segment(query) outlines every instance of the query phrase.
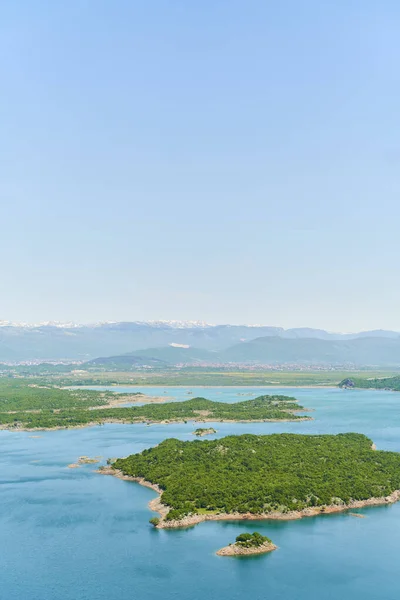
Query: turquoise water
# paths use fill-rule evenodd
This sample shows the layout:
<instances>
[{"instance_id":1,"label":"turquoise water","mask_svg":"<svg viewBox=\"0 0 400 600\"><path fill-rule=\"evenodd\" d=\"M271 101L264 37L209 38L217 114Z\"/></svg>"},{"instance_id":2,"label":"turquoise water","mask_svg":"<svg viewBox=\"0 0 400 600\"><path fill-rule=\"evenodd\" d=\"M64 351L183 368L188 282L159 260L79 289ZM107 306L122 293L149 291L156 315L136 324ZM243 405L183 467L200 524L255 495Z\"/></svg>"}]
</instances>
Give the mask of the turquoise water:
<instances>
[{"instance_id":1,"label":"turquoise water","mask_svg":"<svg viewBox=\"0 0 400 600\"><path fill-rule=\"evenodd\" d=\"M397 600L400 592L398 541L400 534L400 503L389 507L376 507L360 510L367 518L361 519L345 514L328 515L291 522L207 522L186 530L156 531L147 523L152 514L146 503L155 496L153 491L135 484L95 474L93 464L69 470L67 466L81 455L110 457L123 456L153 445L168 437L192 439L193 423L170 425L108 425L83 429L46 432L0 432L0 486L1 500L0 523L0 600L236 600L244 598L284 600ZM213 424L218 431L215 437L244 432L265 433L284 431L311 433L362 432L371 437L380 449L400 450L400 394L382 391L343 391L335 389L282 389L273 392L295 395L303 405L314 410L314 421L297 423ZM273 553L248 559L217 557L215 551L234 539L239 532L255 530L270 536L280 548ZM222 401L240 401L253 396L237 395L245 393L258 395L269 390L234 388L166 388L167 395L179 400L191 397L187 392ZM165 388L148 389L146 393L161 395Z\"/></svg>"}]
</instances>

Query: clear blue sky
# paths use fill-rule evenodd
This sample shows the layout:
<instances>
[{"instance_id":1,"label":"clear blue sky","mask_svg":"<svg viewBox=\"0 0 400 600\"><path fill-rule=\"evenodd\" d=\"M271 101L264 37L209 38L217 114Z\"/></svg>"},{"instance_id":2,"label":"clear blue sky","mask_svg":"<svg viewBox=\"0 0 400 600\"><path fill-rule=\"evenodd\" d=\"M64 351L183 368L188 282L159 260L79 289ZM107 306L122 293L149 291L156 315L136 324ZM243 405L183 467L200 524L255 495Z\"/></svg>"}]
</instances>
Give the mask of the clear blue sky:
<instances>
[{"instance_id":1,"label":"clear blue sky","mask_svg":"<svg viewBox=\"0 0 400 600\"><path fill-rule=\"evenodd\" d=\"M257 323L285 326L311 326L347 331L382 327L400 329L400 68L400 3L396 0L280 0L227 0L179 1L93 0L70 2L18 0L0 3L0 136L1 262L0 319L32 321L57 319L79 321L157 319L199 319L212 322Z\"/></svg>"}]
</instances>

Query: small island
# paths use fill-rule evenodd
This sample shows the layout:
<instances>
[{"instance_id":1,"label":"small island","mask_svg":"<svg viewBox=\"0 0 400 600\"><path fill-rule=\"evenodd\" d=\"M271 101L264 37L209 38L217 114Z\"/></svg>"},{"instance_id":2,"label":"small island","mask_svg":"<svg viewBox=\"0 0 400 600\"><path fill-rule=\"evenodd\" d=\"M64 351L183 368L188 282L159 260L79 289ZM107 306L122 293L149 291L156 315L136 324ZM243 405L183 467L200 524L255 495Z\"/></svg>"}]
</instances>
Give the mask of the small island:
<instances>
[{"instance_id":1,"label":"small island","mask_svg":"<svg viewBox=\"0 0 400 600\"><path fill-rule=\"evenodd\" d=\"M243 533L237 536L235 542L217 551L217 556L248 556L270 552L276 549L277 547L268 537L264 536L257 532L253 532L252 534L248 533Z\"/></svg>"},{"instance_id":2,"label":"small island","mask_svg":"<svg viewBox=\"0 0 400 600\"><path fill-rule=\"evenodd\" d=\"M86 464L94 464L99 463L102 457L100 456L92 458L91 458L87 456L82 456L80 457L79 457L76 463L69 464L67 468L79 468L81 465Z\"/></svg>"},{"instance_id":3,"label":"small island","mask_svg":"<svg viewBox=\"0 0 400 600\"><path fill-rule=\"evenodd\" d=\"M159 496L150 502L150 508L160 514L151 521L156 528L189 527L206 520L230 520L295 519L368 506L389 504L400 500L400 453L376 450L371 440L363 434L350 433L333 435L284 434L258 435L248 434L228 436L220 439L199 441L164 440L157 446L115 461L112 465L101 468L99 472L139 483L153 489Z\"/></svg>"},{"instance_id":4,"label":"small island","mask_svg":"<svg viewBox=\"0 0 400 600\"><path fill-rule=\"evenodd\" d=\"M194 436L201 437L208 435L211 435L217 433L217 432L214 428L210 427L211 428L198 428L194 431L192 432Z\"/></svg>"}]
</instances>

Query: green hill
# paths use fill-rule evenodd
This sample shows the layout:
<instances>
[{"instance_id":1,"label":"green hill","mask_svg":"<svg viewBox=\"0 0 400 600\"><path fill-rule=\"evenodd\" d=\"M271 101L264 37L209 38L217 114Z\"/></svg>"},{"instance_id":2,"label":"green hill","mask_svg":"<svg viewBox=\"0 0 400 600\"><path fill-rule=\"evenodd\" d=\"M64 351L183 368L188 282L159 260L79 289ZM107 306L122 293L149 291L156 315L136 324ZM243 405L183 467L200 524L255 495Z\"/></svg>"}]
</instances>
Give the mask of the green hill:
<instances>
[{"instance_id":1,"label":"green hill","mask_svg":"<svg viewBox=\"0 0 400 600\"><path fill-rule=\"evenodd\" d=\"M254 340L235 345L220 353L221 360L227 363L285 363L330 364L351 364L361 366L395 366L400 365L400 338L365 337L349 340L327 340L311 338L297 339L288 339L270 336L258 338Z\"/></svg>"},{"instance_id":2,"label":"green hill","mask_svg":"<svg viewBox=\"0 0 400 600\"><path fill-rule=\"evenodd\" d=\"M352 378L347 378L340 382L339 387L346 388L353 388L376 389L383 389L395 391L400 391L400 376L394 376L395 377L372 378L359 378L350 377Z\"/></svg>"},{"instance_id":3,"label":"green hill","mask_svg":"<svg viewBox=\"0 0 400 600\"><path fill-rule=\"evenodd\" d=\"M278 336L267 336L236 344L218 353L194 347L176 347L172 346L151 348L139 350L122 355L96 359L84 364L86 368L96 367L106 370L134 370L139 366L163 367L181 365L194 366L198 365L273 364L344 365L379 367L400 367L400 338L361 337L356 339L334 340L311 338L286 338Z\"/></svg>"},{"instance_id":4,"label":"green hill","mask_svg":"<svg viewBox=\"0 0 400 600\"><path fill-rule=\"evenodd\" d=\"M333 504L339 507L348 504L353 500L365 501L371 498L385 497L400 488L400 453L373 451L371 440L362 434L349 433L336 435L309 435L287 434L230 436L215 440L183 442L176 439L167 439L155 447L116 461L112 466L130 476L141 477L162 489L161 502L171 508L166 516L167 520L181 519L191 514L222 513L251 513L263 515L276 511L283 513L290 511L299 511L309 507L322 507Z\"/></svg>"},{"instance_id":5,"label":"green hill","mask_svg":"<svg viewBox=\"0 0 400 600\"><path fill-rule=\"evenodd\" d=\"M97 358L84 364L84 368L92 368L108 370L134 370L141 366L164 367L172 366L180 364L197 365L205 362L209 363L216 360L216 354L203 349L168 346L169 347L151 348L131 352L123 355Z\"/></svg>"}]
</instances>

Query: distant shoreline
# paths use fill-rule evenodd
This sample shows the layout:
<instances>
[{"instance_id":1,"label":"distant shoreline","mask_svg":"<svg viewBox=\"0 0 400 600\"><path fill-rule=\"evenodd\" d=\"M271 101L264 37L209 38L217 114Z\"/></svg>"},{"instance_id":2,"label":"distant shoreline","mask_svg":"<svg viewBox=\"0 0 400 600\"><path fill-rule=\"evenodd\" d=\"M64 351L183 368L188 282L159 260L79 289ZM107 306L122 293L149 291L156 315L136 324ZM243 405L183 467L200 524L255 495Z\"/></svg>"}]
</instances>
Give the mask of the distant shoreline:
<instances>
[{"instance_id":1,"label":"distant shoreline","mask_svg":"<svg viewBox=\"0 0 400 600\"><path fill-rule=\"evenodd\" d=\"M318 507L309 507L299 511L291 511L284 513L278 511L269 513L258 514L244 513L194 514L179 520L166 521L165 519L170 509L160 501L163 491L157 484L153 484L143 478L126 475L121 471L110 467L104 467L95 471L100 474L113 476L126 481L132 481L156 491L158 497L150 501L148 505L150 509L160 514L160 522L156 527L160 529L169 529L190 527L205 521L234 520L252 521L269 520L296 520L306 517L310 517L347 511L347 510L372 506L390 505L400 500L400 490L396 490L386 497L374 498L370 498L366 500L352 501L347 504L322 506Z\"/></svg>"},{"instance_id":2,"label":"distant shoreline","mask_svg":"<svg viewBox=\"0 0 400 600\"><path fill-rule=\"evenodd\" d=\"M320 384L300 385L291 385L287 383L279 384L247 385L243 383L239 383L236 385L211 385L213 384L207 385L195 384L191 385L171 384L162 385L158 384L122 384L107 384L71 386L78 389L91 388L116 388L120 387L129 388L181 388L185 389L196 388L204 389L213 388L223 389L230 388L234 389L238 388L257 389L262 389L266 388L271 389L291 388L296 389L312 389L316 388L329 389L341 389L336 385L324 385Z\"/></svg>"}]
</instances>

